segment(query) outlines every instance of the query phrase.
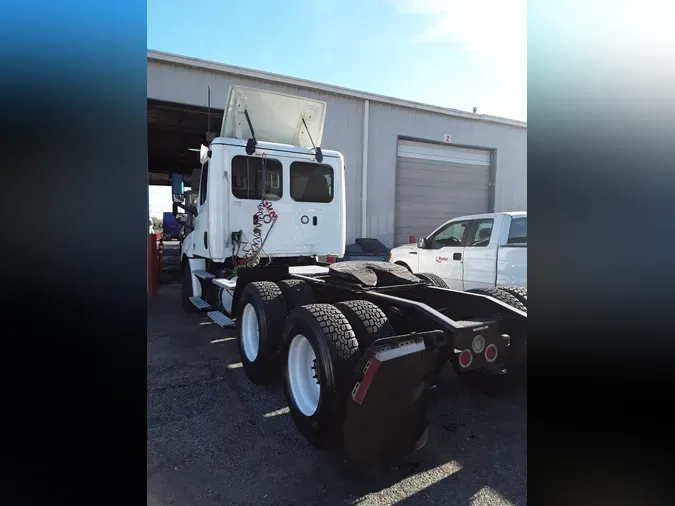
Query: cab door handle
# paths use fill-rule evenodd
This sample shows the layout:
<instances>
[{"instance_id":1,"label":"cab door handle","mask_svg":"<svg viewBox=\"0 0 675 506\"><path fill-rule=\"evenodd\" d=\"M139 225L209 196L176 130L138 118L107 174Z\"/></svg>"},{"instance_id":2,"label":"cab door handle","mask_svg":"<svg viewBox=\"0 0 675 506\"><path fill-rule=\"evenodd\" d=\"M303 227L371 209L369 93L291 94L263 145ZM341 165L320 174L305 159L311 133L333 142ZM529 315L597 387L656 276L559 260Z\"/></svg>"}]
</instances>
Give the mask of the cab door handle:
<instances>
[{"instance_id":1,"label":"cab door handle","mask_svg":"<svg viewBox=\"0 0 675 506\"><path fill-rule=\"evenodd\" d=\"M462 256L462 254L460 253L454 253L453 256L453 260L461 260Z\"/></svg>"}]
</instances>

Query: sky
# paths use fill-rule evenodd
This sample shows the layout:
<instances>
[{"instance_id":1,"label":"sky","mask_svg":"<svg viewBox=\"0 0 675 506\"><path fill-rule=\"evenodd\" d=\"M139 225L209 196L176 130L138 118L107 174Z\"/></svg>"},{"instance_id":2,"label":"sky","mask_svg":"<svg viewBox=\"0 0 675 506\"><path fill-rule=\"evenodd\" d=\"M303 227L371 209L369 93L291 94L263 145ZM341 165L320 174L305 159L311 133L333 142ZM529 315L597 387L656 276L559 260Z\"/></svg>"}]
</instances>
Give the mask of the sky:
<instances>
[{"instance_id":1,"label":"sky","mask_svg":"<svg viewBox=\"0 0 675 506\"><path fill-rule=\"evenodd\" d=\"M147 0L147 48L258 70L266 71L408 100L469 111L475 106L480 113L527 121L527 0L250 0L246 2L227 0ZM171 206L168 186L150 197L151 213L169 211Z\"/></svg>"}]
</instances>

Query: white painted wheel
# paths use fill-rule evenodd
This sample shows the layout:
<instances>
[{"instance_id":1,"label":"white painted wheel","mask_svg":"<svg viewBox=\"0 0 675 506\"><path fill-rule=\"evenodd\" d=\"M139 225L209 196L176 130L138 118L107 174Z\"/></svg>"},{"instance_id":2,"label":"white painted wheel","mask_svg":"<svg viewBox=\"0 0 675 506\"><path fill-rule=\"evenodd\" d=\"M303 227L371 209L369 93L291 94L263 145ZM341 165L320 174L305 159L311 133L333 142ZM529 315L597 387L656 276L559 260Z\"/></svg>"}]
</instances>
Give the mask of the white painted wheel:
<instances>
[{"instance_id":1,"label":"white painted wheel","mask_svg":"<svg viewBox=\"0 0 675 506\"><path fill-rule=\"evenodd\" d=\"M250 304L246 304L242 313L241 332L241 338L242 344L246 358L251 362L254 362L257 357L259 349L259 327L257 315L254 307Z\"/></svg>"},{"instance_id":2,"label":"white painted wheel","mask_svg":"<svg viewBox=\"0 0 675 506\"><path fill-rule=\"evenodd\" d=\"M317 367L316 356L311 344L304 335L298 334L292 340L289 347L288 358L288 377L291 395L296 406L301 413L306 416L311 416L318 410L320 395L320 385L317 380L319 371L312 367Z\"/></svg>"}]
</instances>

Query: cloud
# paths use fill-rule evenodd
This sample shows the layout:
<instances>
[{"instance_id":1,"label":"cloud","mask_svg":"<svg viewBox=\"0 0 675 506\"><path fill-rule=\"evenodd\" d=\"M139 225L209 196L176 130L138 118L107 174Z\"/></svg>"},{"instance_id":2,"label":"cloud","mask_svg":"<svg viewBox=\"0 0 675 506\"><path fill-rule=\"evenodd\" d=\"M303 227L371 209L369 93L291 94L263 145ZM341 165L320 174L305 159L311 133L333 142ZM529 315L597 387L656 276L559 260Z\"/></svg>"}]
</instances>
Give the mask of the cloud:
<instances>
[{"instance_id":1,"label":"cloud","mask_svg":"<svg viewBox=\"0 0 675 506\"><path fill-rule=\"evenodd\" d=\"M419 42L448 42L460 45L462 49L476 52L493 63L506 66L516 66L519 72L525 72L527 53L527 0L400 0L399 9L404 13L428 18L429 24L419 35Z\"/></svg>"}]
</instances>

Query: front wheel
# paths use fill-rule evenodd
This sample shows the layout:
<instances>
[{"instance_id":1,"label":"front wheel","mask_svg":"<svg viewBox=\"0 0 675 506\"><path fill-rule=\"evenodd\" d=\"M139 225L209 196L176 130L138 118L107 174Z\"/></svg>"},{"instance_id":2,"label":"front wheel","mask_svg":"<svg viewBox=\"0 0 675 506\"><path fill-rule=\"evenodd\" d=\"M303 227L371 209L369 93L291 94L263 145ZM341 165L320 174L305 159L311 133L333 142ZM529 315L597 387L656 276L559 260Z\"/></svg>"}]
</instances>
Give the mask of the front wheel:
<instances>
[{"instance_id":1,"label":"front wheel","mask_svg":"<svg viewBox=\"0 0 675 506\"><path fill-rule=\"evenodd\" d=\"M287 318L283 335L284 349L284 390L291 416L302 435L314 446L325 448L337 444L340 439L348 395L353 385L353 370L359 358L359 346L354 332L346 317L334 306L327 304L312 304L295 308Z\"/></svg>"}]
</instances>

